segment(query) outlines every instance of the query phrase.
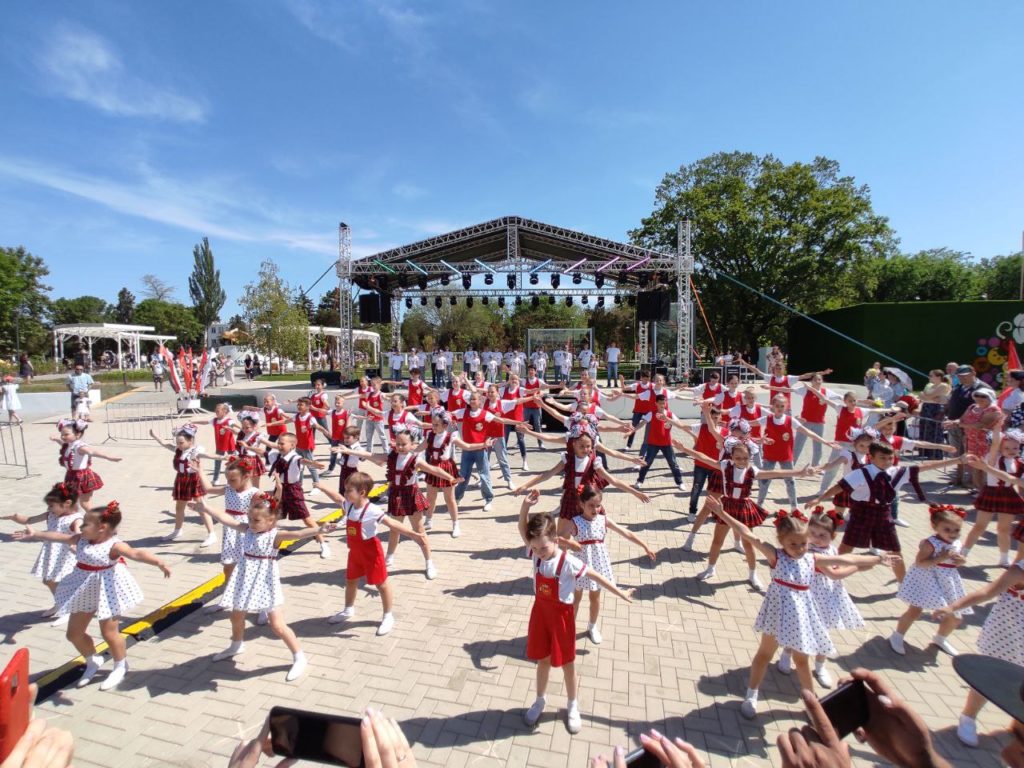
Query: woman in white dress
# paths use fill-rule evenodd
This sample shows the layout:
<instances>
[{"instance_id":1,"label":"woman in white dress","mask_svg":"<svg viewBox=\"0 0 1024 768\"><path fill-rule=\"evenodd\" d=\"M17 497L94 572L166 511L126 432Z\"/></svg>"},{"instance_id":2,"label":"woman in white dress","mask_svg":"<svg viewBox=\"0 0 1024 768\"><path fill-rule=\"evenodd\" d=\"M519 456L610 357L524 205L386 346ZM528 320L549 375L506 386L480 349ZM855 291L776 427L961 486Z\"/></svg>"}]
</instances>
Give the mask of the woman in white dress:
<instances>
[{"instance_id":1,"label":"woman in white dress","mask_svg":"<svg viewBox=\"0 0 1024 768\"><path fill-rule=\"evenodd\" d=\"M588 573L595 572L614 584L611 562L605 543L607 530L612 530L642 548L651 562L655 562L656 554L649 546L633 533L621 527L608 517L603 506L603 493L597 485L585 485L579 494L580 506L579 514L570 519L559 519L558 535L565 538L574 537L582 549L577 555L588 567L587 572L577 579L574 601L574 611L578 613L584 591L589 592L589 619L587 631L592 642L599 645L603 639L598 627L601 595L601 588L597 581L589 578Z\"/></svg>"},{"instance_id":2,"label":"woman in white dress","mask_svg":"<svg viewBox=\"0 0 1024 768\"><path fill-rule=\"evenodd\" d=\"M142 591L124 563L128 559L158 567L167 578L172 574L167 565L154 554L146 550L135 549L117 537L116 532L122 518L118 502L112 501L102 508L94 508L85 513L80 533L36 532L29 527L12 535L16 540L57 542L77 546L77 566L58 585L54 596L59 616L70 614L66 636L86 661L84 672L77 684L80 688L88 684L106 660L96 652L95 643L87 631L94 616L98 620L102 637L107 643L115 663L114 668L100 686L100 690L106 691L117 687L127 672L125 637L119 632L119 619L143 600Z\"/></svg>"},{"instance_id":3,"label":"woman in white dress","mask_svg":"<svg viewBox=\"0 0 1024 768\"><path fill-rule=\"evenodd\" d=\"M228 581L219 605L231 611L231 642L227 649L214 655L212 660L219 661L241 654L244 650L245 617L247 613L259 613L258 623L268 623L276 635L281 638L293 655L293 662L285 679L290 682L301 676L308 664L295 633L284 620L282 606L284 602L277 560L279 548L282 542L305 539L333 531L337 526L329 524L318 527L286 530L277 528L279 503L272 495L262 494L251 499L247 517L240 520L223 511L207 507L201 498L193 506L240 534L242 554Z\"/></svg>"},{"instance_id":4,"label":"woman in white dress","mask_svg":"<svg viewBox=\"0 0 1024 768\"><path fill-rule=\"evenodd\" d=\"M6 410L8 413L8 422L21 424L22 420L16 412L22 408L18 394L19 385L11 375L7 375L3 377L2 385L0 385L0 410Z\"/></svg>"}]
</instances>

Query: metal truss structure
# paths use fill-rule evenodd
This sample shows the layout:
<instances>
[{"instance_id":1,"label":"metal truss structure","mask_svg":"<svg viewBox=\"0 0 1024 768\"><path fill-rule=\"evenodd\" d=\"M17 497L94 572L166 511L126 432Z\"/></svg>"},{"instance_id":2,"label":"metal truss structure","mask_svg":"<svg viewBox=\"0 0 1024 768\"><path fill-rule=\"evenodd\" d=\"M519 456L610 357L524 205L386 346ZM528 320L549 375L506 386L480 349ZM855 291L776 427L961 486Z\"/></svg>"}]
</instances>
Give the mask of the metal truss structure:
<instances>
[{"instance_id":1,"label":"metal truss structure","mask_svg":"<svg viewBox=\"0 0 1024 768\"><path fill-rule=\"evenodd\" d=\"M689 371L692 348L692 308L688 298L689 279L693 269L688 225L679 224L679 241L674 254L615 241L511 215L381 252L355 261L351 258L351 232L345 223L339 227L339 259L337 267L342 304L340 323L342 331L353 327L351 288L379 291L390 298L392 311L392 346L400 346L399 318L403 300L457 296L462 299L511 298L586 296L591 299L627 297L654 286L674 286L678 310L673 372L682 379ZM547 272L568 281L578 272L599 286L551 288L528 284L531 275ZM649 348L649 323L641 322L638 335L640 360L652 362L657 350ZM342 333L341 362L348 373L355 366L350 334ZM494 285L465 288L461 280L487 274Z\"/></svg>"}]
</instances>

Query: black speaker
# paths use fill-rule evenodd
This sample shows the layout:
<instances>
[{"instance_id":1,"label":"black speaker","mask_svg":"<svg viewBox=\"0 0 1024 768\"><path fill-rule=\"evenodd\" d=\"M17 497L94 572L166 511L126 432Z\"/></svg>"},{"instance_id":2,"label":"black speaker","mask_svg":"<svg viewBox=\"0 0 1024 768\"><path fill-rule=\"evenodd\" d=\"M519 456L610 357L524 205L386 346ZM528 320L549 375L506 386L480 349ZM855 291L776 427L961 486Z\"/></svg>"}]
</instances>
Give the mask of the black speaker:
<instances>
[{"instance_id":1,"label":"black speaker","mask_svg":"<svg viewBox=\"0 0 1024 768\"><path fill-rule=\"evenodd\" d=\"M670 310L670 292L666 291L652 291L637 293L637 321L668 321Z\"/></svg>"},{"instance_id":2,"label":"black speaker","mask_svg":"<svg viewBox=\"0 0 1024 768\"><path fill-rule=\"evenodd\" d=\"M375 291L359 295L359 317L360 323L391 323L391 302L389 297Z\"/></svg>"}]
</instances>

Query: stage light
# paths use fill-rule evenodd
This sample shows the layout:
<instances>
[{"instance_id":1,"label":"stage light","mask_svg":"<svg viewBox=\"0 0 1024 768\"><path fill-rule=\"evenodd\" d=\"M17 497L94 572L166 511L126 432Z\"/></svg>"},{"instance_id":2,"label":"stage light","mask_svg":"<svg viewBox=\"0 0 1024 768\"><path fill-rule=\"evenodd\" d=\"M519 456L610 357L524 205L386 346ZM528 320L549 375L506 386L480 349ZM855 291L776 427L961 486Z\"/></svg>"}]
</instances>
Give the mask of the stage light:
<instances>
[{"instance_id":1,"label":"stage light","mask_svg":"<svg viewBox=\"0 0 1024 768\"><path fill-rule=\"evenodd\" d=\"M456 306L457 304L457 299L455 296L451 296L449 301L451 306Z\"/></svg>"},{"instance_id":2,"label":"stage light","mask_svg":"<svg viewBox=\"0 0 1024 768\"><path fill-rule=\"evenodd\" d=\"M504 297L499 297L498 300L498 304L499 308L504 308L506 303Z\"/></svg>"},{"instance_id":3,"label":"stage light","mask_svg":"<svg viewBox=\"0 0 1024 768\"><path fill-rule=\"evenodd\" d=\"M587 295L583 295L581 300L582 304L586 305L589 304L589 299Z\"/></svg>"},{"instance_id":4,"label":"stage light","mask_svg":"<svg viewBox=\"0 0 1024 768\"><path fill-rule=\"evenodd\" d=\"M578 285L582 283L582 274L579 272L574 272L572 279L572 283Z\"/></svg>"},{"instance_id":5,"label":"stage light","mask_svg":"<svg viewBox=\"0 0 1024 768\"><path fill-rule=\"evenodd\" d=\"M486 306L487 305L489 305L489 297L485 296L483 297L482 298L482 304Z\"/></svg>"},{"instance_id":6,"label":"stage light","mask_svg":"<svg viewBox=\"0 0 1024 768\"><path fill-rule=\"evenodd\" d=\"M622 297L618 295L617 294L614 298L614 304L616 305L620 305L622 300Z\"/></svg>"},{"instance_id":7,"label":"stage light","mask_svg":"<svg viewBox=\"0 0 1024 768\"><path fill-rule=\"evenodd\" d=\"M632 307L635 306L636 302L636 297L633 295L631 295L627 297L627 302L628 306Z\"/></svg>"},{"instance_id":8,"label":"stage light","mask_svg":"<svg viewBox=\"0 0 1024 768\"><path fill-rule=\"evenodd\" d=\"M425 290L428 284L427 280L424 276L418 279L417 283L420 290Z\"/></svg>"},{"instance_id":9,"label":"stage light","mask_svg":"<svg viewBox=\"0 0 1024 768\"><path fill-rule=\"evenodd\" d=\"M442 306L442 299L440 296L436 296L434 300L434 304L436 308L440 309Z\"/></svg>"},{"instance_id":10,"label":"stage light","mask_svg":"<svg viewBox=\"0 0 1024 768\"><path fill-rule=\"evenodd\" d=\"M556 290L560 284L560 275L553 273L550 277L551 287Z\"/></svg>"},{"instance_id":11,"label":"stage light","mask_svg":"<svg viewBox=\"0 0 1024 768\"><path fill-rule=\"evenodd\" d=\"M540 302L539 297L535 295L531 297L531 306L535 308L539 306Z\"/></svg>"},{"instance_id":12,"label":"stage light","mask_svg":"<svg viewBox=\"0 0 1024 768\"><path fill-rule=\"evenodd\" d=\"M556 298L553 294L548 296L550 306L551 305L554 305L556 302Z\"/></svg>"},{"instance_id":13,"label":"stage light","mask_svg":"<svg viewBox=\"0 0 1024 768\"><path fill-rule=\"evenodd\" d=\"M570 307L573 306L573 297L571 296L567 296L565 301L566 305Z\"/></svg>"},{"instance_id":14,"label":"stage light","mask_svg":"<svg viewBox=\"0 0 1024 768\"><path fill-rule=\"evenodd\" d=\"M530 285L537 285L539 282L539 276L532 272L529 276L529 281Z\"/></svg>"},{"instance_id":15,"label":"stage light","mask_svg":"<svg viewBox=\"0 0 1024 768\"><path fill-rule=\"evenodd\" d=\"M471 282L472 278L469 274L462 274L462 285L465 290L469 290L471 286Z\"/></svg>"},{"instance_id":16,"label":"stage light","mask_svg":"<svg viewBox=\"0 0 1024 768\"><path fill-rule=\"evenodd\" d=\"M625 284L628 278L628 274L624 267L623 269L619 270L618 281L619 284Z\"/></svg>"},{"instance_id":17,"label":"stage light","mask_svg":"<svg viewBox=\"0 0 1024 768\"><path fill-rule=\"evenodd\" d=\"M515 289L516 285L516 276L513 274L507 274L507 285L510 290Z\"/></svg>"},{"instance_id":18,"label":"stage light","mask_svg":"<svg viewBox=\"0 0 1024 768\"><path fill-rule=\"evenodd\" d=\"M597 302L597 307L602 308L605 306L605 299L602 295L602 297L598 297Z\"/></svg>"},{"instance_id":19,"label":"stage light","mask_svg":"<svg viewBox=\"0 0 1024 768\"><path fill-rule=\"evenodd\" d=\"M473 297L469 296L467 297L466 298L466 304L467 308L471 308L474 304L474 300Z\"/></svg>"},{"instance_id":20,"label":"stage light","mask_svg":"<svg viewBox=\"0 0 1024 768\"><path fill-rule=\"evenodd\" d=\"M444 286L448 286L450 282L450 279L448 275L443 275L440 280L441 280L441 284Z\"/></svg>"},{"instance_id":21,"label":"stage light","mask_svg":"<svg viewBox=\"0 0 1024 768\"><path fill-rule=\"evenodd\" d=\"M485 273L484 279L485 285L493 285L494 279L493 274L489 273Z\"/></svg>"},{"instance_id":22,"label":"stage light","mask_svg":"<svg viewBox=\"0 0 1024 768\"><path fill-rule=\"evenodd\" d=\"M517 307L522 305L522 297L520 296L516 296L515 299L515 304Z\"/></svg>"},{"instance_id":23,"label":"stage light","mask_svg":"<svg viewBox=\"0 0 1024 768\"><path fill-rule=\"evenodd\" d=\"M405 305L407 309L411 309L413 305L412 299L410 297L406 297L405 301Z\"/></svg>"},{"instance_id":24,"label":"stage light","mask_svg":"<svg viewBox=\"0 0 1024 768\"><path fill-rule=\"evenodd\" d=\"M597 273L595 276L595 284L596 288L602 288L604 284L604 277L602 273Z\"/></svg>"},{"instance_id":25,"label":"stage light","mask_svg":"<svg viewBox=\"0 0 1024 768\"><path fill-rule=\"evenodd\" d=\"M420 302L421 306L426 306L427 304L427 297L425 296L421 296L420 298Z\"/></svg>"}]
</instances>

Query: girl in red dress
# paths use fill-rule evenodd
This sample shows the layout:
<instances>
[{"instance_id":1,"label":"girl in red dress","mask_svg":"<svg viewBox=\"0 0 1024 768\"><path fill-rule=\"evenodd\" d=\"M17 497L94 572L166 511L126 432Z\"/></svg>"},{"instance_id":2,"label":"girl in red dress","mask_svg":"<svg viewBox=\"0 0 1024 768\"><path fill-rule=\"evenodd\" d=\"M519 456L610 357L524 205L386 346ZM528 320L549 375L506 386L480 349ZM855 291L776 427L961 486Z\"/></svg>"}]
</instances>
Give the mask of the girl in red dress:
<instances>
[{"instance_id":1,"label":"girl in red dress","mask_svg":"<svg viewBox=\"0 0 1024 768\"><path fill-rule=\"evenodd\" d=\"M195 445L196 425L187 424L174 431L174 442L161 439L154 431L150 430L151 437L161 445L174 453L172 465L176 473L171 496L175 503L175 515L174 530L165 539L172 542L180 537L184 523L186 509L189 502L204 496L199 477L198 460L202 458L216 458L203 452L202 447ZM212 520L204 511L199 509L201 520L207 532L207 536L200 544L201 549L208 547L216 542Z\"/></svg>"},{"instance_id":2,"label":"girl in red dress","mask_svg":"<svg viewBox=\"0 0 1024 768\"><path fill-rule=\"evenodd\" d=\"M93 457L119 463L123 458L108 454L86 444L83 439L88 423L78 419L64 419L58 422L59 437L50 438L61 445L58 461L65 470L64 482L75 489L78 495L78 504L83 510L88 511L93 493L103 487L102 479L91 467Z\"/></svg>"},{"instance_id":3,"label":"girl in red dress","mask_svg":"<svg viewBox=\"0 0 1024 768\"><path fill-rule=\"evenodd\" d=\"M238 415L239 422L241 429L236 439L236 446L239 458L247 458L251 460L252 464L250 479L253 488L259 489L260 479L267 472L264 460L267 450L264 445L264 436L258 429L260 417L259 412L252 410L243 410Z\"/></svg>"},{"instance_id":4,"label":"girl in red dress","mask_svg":"<svg viewBox=\"0 0 1024 768\"><path fill-rule=\"evenodd\" d=\"M1006 567L1010 565L1011 526L1016 516L1024 514L1024 502L1017 488L992 474L986 473L984 486L973 502L977 513L975 522L964 543L962 554L966 556L995 516L997 521L997 541L999 552L999 566ZM1003 433L998 425L992 432L991 446L985 459L986 465L1016 477L1024 476L1024 462L1020 459L1022 445L1024 445L1024 433L1017 429L1008 429Z\"/></svg>"},{"instance_id":5,"label":"girl in red dress","mask_svg":"<svg viewBox=\"0 0 1024 768\"><path fill-rule=\"evenodd\" d=\"M458 482L458 471L453 459L453 449L456 445L462 450L472 451L489 449L491 445L491 438L479 443L467 443L451 427L452 419L451 414L438 406L431 413L431 429L426 432L423 441L416 450L426 456L427 463L448 473L453 479L449 481L437 475L426 476L427 490L427 506L424 530L430 530L439 492L442 494L451 518L452 524L451 536L456 539L461 534L458 517L458 508L454 490Z\"/></svg>"}]
</instances>

